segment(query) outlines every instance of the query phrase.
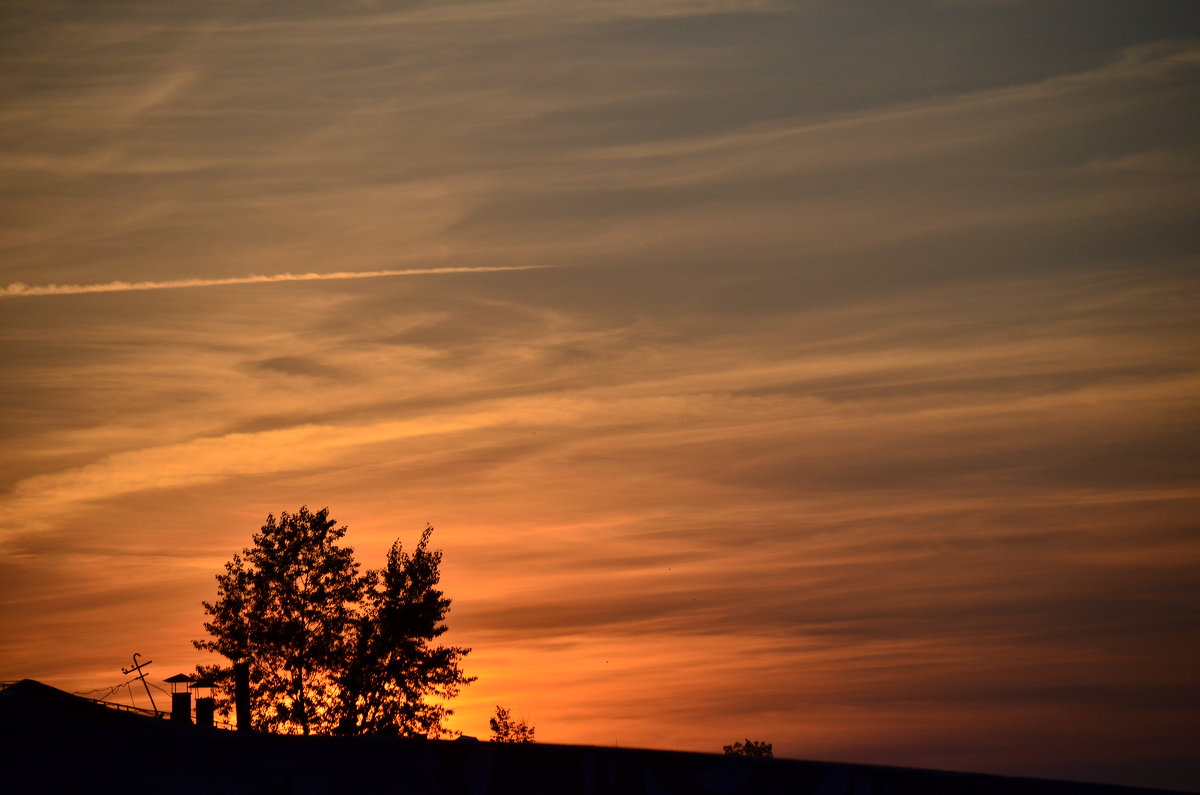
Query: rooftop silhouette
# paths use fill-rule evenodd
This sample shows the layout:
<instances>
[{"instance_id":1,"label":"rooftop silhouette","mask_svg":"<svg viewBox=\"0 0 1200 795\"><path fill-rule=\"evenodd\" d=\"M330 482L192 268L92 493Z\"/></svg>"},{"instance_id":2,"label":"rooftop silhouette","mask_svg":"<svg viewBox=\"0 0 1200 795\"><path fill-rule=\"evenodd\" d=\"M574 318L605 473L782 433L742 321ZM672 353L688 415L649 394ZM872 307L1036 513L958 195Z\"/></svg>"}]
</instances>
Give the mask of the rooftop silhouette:
<instances>
[{"instance_id":1,"label":"rooftop silhouette","mask_svg":"<svg viewBox=\"0 0 1200 795\"><path fill-rule=\"evenodd\" d=\"M464 738L452 741L375 737L286 736L223 731L114 710L32 680L20 680L0 692L0 742L5 750L5 784L16 791L159 792L191 793L296 792L495 793L709 793L713 795L792 793L819 795L902 793L952 795L1147 795L1166 791L1079 783L878 766L635 749L526 743L483 743Z\"/></svg>"}]
</instances>

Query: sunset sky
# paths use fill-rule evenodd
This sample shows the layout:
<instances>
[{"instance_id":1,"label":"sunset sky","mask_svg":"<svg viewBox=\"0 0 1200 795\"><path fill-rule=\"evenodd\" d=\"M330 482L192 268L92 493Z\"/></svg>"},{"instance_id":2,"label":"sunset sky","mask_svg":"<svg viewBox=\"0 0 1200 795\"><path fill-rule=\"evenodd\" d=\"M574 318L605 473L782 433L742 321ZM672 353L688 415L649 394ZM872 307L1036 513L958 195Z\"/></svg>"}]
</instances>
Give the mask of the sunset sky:
<instances>
[{"instance_id":1,"label":"sunset sky","mask_svg":"<svg viewBox=\"0 0 1200 795\"><path fill-rule=\"evenodd\" d=\"M217 572L273 512L328 506L364 565L379 567L393 538L414 544L428 522L441 549L452 642L473 648L452 728L483 738L495 704L535 724L539 741L713 751L746 737L773 742L776 755L1200 789L1200 11L1192 0L460 0L437 2L4 2L0 23L0 679L32 678L72 691L112 686L138 651L159 679L213 659L192 649Z\"/></svg>"}]
</instances>

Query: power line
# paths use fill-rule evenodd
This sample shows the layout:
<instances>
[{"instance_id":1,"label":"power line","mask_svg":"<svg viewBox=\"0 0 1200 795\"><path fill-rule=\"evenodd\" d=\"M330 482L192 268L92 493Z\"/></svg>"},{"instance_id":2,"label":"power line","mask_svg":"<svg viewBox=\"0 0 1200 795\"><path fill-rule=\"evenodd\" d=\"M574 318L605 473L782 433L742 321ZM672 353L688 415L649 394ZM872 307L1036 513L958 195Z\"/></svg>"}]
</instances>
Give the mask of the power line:
<instances>
[{"instance_id":1,"label":"power line","mask_svg":"<svg viewBox=\"0 0 1200 795\"><path fill-rule=\"evenodd\" d=\"M100 696L88 697L98 701L103 701L123 687L128 686L131 682L136 680L137 676L130 679L112 686L106 689L102 688L96 688L91 690L81 691L74 691L73 694L82 696L88 693L94 693L105 690Z\"/></svg>"}]
</instances>

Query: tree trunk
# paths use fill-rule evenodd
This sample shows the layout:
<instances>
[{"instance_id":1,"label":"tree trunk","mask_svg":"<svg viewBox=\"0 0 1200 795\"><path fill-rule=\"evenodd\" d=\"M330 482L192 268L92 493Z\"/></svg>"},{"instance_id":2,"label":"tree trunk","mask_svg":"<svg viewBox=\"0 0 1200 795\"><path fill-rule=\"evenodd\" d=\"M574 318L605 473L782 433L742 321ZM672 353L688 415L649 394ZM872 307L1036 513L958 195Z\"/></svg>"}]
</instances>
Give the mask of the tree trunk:
<instances>
[{"instance_id":1,"label":"tree trunk","mask_svg":"<svg viewBox=\"0 0 1200 795\"><path fill-rule=\"evenodd\" d=\"M294 680L296 683L296 694L295 698L296 708L301 726L302 730L302 734L306 735L310 734L307 712L307 704L305 698L305 693L303 675L303 668L294 674Z\"/></svg>"}]
</instances>

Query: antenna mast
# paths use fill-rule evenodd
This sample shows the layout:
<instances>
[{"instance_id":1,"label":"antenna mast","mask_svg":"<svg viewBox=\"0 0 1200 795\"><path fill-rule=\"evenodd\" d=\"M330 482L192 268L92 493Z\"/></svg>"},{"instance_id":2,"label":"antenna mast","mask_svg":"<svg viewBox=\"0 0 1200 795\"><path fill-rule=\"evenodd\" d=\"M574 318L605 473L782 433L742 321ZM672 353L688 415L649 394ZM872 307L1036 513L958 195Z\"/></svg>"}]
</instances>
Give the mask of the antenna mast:
<instances>
[{"instance_id":1,"label":"antenna mast","mask_svg":"<svg viewBox=\"0 0 1200 795\"><path fill-rule=\"evenodd\" d=\"M127 675L136 671L144 686L153 708L156 718L160 715L152 695L145 678L143 667L151 664L152 660L141 662L137 661L141 653L133 653L133 660L134 665L128 669L122 668L122 674Z\"/></svg>"}]
</instances>

